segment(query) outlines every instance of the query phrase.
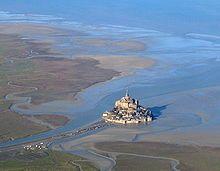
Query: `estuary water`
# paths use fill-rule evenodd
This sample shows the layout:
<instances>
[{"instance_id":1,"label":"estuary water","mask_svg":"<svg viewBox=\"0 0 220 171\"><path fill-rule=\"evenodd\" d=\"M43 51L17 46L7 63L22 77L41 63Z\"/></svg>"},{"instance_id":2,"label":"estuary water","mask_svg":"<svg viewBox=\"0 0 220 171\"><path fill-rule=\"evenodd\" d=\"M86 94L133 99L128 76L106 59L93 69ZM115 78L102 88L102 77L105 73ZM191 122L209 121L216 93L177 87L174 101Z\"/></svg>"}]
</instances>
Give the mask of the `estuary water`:
<instances>
[{"instance_id":1,"label":"estuary water","mask_svg":"<svg viewBox=\"0 0 220 171\"><path fill-rule=\"evenodd\" d=\"M130 94L134 97L140 99L142 104L151 107L159 117L149 128L146 132L153 133L159 131L165 131L173 129L188 128L202 124L202 118L197 113L201 107L208 108L206 100L203 104L193 104L195 105L191 112L184 109L190 107L189 102L182 100L182 107L176 105L181 99L177 98L178 94L185 92L192 94L191 92L203 90L205 88L209 89L220 86L220 27L219 23L220 15L217 11L220 10L220 2L215 0L210 1L206 0L185 1L181 3L176 0L161 1L157 0L136 0L138 1L127 0L109 1L105 0L63 1L58 0L52 1L31 0L14 1L10 0L6 2L0 2L0 22L39 23L62 27L70 29L84 31L93 37L104 38L109 38L117 40L125 40L129 39L139 41L147 45L146 50L134 52L114 52L108 51L107 54L130 55L137 56L142 58L149 57L156 60L156 65L149 69L139 69L132 75L115 79L89 87L78 94L76 98L80 99L80 103L69 102L65 101L56 101L43 104L30 110L17 108L15 107L17 112L26 114L49 113L67 113L75 119L63 127L48 132L9 142L0 145L0 147L36 140L61 133L61 132L76 129L99 119L102 112L111 109L114 104L114 101L124 95L125 89L129 88ZM219 119L218 112L220 108L216 107L211 109L209 115L216 120ZM203 127L208 129L215 120L211 120ZM102 50L98 50L94 54L106 54Z\"/></svg>"},{"instance_id":2,"label":"estuary water","mask_svg":"<svg viewBox=\"0 0 220 171\"><path fill-rule=\"evenodd\" d=\"M61 18L90 25L97 25L101 24L108 25L116 25L143 28L176 34L195 33L220 35L219 26L219 18L220 2L217 0L185 0L180 2L179 0L168 0L164 1L158 0L110 0L112 1L106 0L54 0L8 0L0 2L0 11L7 11L15 14L28 15L28 16L37 15L42 19L46 20L50 20L53 15L57 21Z\"/></svg>"}]
</instances>

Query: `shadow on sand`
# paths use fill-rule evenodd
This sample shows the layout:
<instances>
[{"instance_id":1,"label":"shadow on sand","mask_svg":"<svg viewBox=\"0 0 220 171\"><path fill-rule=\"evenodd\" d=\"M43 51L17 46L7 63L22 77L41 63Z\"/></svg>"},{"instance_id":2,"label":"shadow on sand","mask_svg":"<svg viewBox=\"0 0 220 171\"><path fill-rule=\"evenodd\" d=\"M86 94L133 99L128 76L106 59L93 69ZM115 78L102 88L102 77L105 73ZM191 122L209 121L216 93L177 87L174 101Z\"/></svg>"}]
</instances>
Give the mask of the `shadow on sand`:
<instances>
[{"instance_id":1,"label":"shadow on sand","mask_svg":"<svg viewBox=\"0 0 220 171\"><path fill-rule=\"evenodd\" d=\"M162 115L163 113L163 109L164 111L167 107L168 106L171 104L165 104L167 105L160 106L150 107L151 112L152 110L153 118L156 119Z\"/></svg>"}]
</instances>

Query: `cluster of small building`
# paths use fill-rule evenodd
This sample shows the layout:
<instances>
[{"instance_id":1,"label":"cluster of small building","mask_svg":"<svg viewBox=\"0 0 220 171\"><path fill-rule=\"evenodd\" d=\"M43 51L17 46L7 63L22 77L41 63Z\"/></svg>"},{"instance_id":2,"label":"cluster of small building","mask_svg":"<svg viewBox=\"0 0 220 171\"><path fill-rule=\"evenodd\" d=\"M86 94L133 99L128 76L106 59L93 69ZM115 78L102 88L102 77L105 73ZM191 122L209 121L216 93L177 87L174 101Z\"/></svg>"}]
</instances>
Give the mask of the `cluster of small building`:
<instances>
[{"instance_id":1,"label":"cluster of small building","mask_svg":"<svg viewBox=\"0 0 220 171\"><path fill-rule=\"evenodd\" d=\"M151 110L143 107L144 106L139 105L139 101L130 97L128 93L127 91L125 97L123 97L115 102L115 105L112 111L107 111L103 113L102 118L107 122L123 124L134 124L146 122L150 122L153 120L153 116L151 111L149 111Z\"/></svg>"},{"instance_id":2,"label":"cluster of small building","mask_svg":"<svg viewBox=\"0 0 220 171\"><path fill-rule=\"evenodd\" d=\"M26 145L24 147L25 150L39 150L46 149L46 144L45 146L43 142L42 142L38 144Z\"/></svg>"}]
</instances>

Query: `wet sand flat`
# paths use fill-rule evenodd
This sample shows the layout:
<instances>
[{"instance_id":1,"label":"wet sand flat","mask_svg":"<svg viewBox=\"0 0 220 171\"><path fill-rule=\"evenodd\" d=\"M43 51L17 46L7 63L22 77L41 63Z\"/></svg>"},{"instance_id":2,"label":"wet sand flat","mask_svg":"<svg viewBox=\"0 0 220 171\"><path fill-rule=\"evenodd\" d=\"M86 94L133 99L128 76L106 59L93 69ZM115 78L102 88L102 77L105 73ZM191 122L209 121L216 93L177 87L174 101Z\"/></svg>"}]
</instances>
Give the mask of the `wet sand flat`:
<instances>
[{"instance_id":1,"label":"wet sand flat","mask_svg":"<svg viewBox=\"0 0 220 171\"><path fill-rule=\"evenodd\" d=\"M150 163L152 159L148 159L144 157L125 155L119 152L130 153L132 149L134 153L143 154L144 150L154 150L154 153L146 152L145 155L151 154L154 156L171 157L181 161L179 167L182 170L210 170L218 170L218 154L220 136L218 136L219 107L218 102L219 90L219 86L207 86L209 87L182 91L159 95L154 97L145 98L141 100L145 105L145 103L155 107L154 112L159 112L163 113L155 121L148 125L138 126L118 126L106 129L96 134L81 138L77 140L71 140L60 143L65 150L74 152L74 149L81 148L81 153L78 152L81 156L90 158L82 151L89 150L95 150L86 144L102 144L105 148L100 149L107 151L111 151L121 154L116 158L112 158L121 164L114 166L119 169L126 169L127 161L131 164L137 164L136 160L141 160L139 167L144 166L145 161ZM151 168L157 170L159 166L163 169L167 164L154 159L153 162L159 163L157 168L153 168L154 164ZM144 144L139 146L139 148L135 148L136 144ZM55 148L59 149L57 144ZM126 150L122 150L125 146ZM165 152L162 150L169 150L170 150ZM97 154L101 154L99 150ZM111 156L112 153L108 154ZM168 161L168 166L170 165Z\"/></svg>"},{"instance_id":2,"label":"wet sand flat","mask_svg":"<svg viewBox=\"0 0 220 171\"><path fill-rule=\"evenodd\" d=\"M110 128L91 136L93 138L85 138L80 140L88 142L92 139L92 142L102 141L106 140L111 141L119 140L117 141L129 141L133 142L144 141L152 141L173 143L186 144L194 144L212 146L220 146L219 142L220 138L219 134L217 133L219 129L218 123L219 119L219 112L218 98L220 90L218 86L210 87L184 91L161 95L154 97L142 99L142 103L151 106L154 112L159 115L157 119L148 125L132 126L117 126L114 128Z\"/></svg>"},{"instance_id":3,"label":"wet sand flat","mask_svg":"<svg viewBox=\"0 0 220 171\"><path fill-rule=\"evenodd\" d=\"M137 70L138 69L148 68L153 66L155 64L155 60L147 58L141 58L129 56L111 56L105 55L107 56L90 56L94 59L99 61L99 66L106 69L113 69L121 73L122 76L125 76L131 74Z\"/></svg>"},{"instance_id":4,"label":"wet sand flat","mask_svg":"<svg viewBox=\"0 0 220 171\"><path fill-rule=\"evenodd\" d=\"M89 87L92 85L109 80L120 75L126 71L118 68L125 68L131 65L133 69L153 66L151 65L154 61L132 58L121 58L113 57L111 61L117 60L117 62L109 63L110 60L105 61L104 58L100 59L96 59L91 55L81 55L79 51L75 56L69 56L69 51L60 47L61 45L73 37L76 37L77 41L85 39L84 37L86 33L77 31L57 28L45 25L35 24L21 24L1 24L0 27L1 38L0 45L1 79L1 89L0 87L2 106L1 104L2 111L11 109L11 112L15 112L21 114L28 114L35 115L36 119L31 117L26 119L39 125L45 126L51 128L55 127L49 123L43 123L46 121L39 120L37 114L49 114L52 119L53 115L67 115L70 119L69 113L65 113L65 106L58 111L50 113L51 109L55 109L57 105L35 112L34 109L38 108L38 106L49 102L58 101L73 104L76 94ZM81 43L81 45L85 50L90 48ZM130 42L128 42L128 48L134 45ZM58 120L63 121L62 117L57 117ZM68 122L64 122L58 126L62 126ZM135 47L138 42L134 42ZM124 42L122 46L126 46ZM68 48L72 48L70 44ZM9 132L13 132L11 129Z\"/></svg>"}]
</instances>

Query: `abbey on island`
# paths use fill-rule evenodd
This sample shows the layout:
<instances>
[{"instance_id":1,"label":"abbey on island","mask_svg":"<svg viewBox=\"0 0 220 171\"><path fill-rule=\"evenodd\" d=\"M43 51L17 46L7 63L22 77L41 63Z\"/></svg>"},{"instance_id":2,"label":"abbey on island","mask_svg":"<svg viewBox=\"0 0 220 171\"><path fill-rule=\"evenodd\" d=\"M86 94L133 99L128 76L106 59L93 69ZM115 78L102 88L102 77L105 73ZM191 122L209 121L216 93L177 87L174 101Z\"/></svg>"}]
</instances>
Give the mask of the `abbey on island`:
<instances>
[{"instance_id":1,"label":"abbey on island","mask_svg":"<svg viewBox=\"0 0 220 171\"><path fill-rule=\"evenodd\" d=\"M104 112L102 115L102 117L105 121L106 122L116 123L123 124L134 124L147 122L151 122L153 119L153 115L150 109L148 108L144 108L143 106L139 105L139 101L130 97L127 91L125 96L115 102L115 106L114 106L113 110Z\"/></svg>"}]
</instances>

